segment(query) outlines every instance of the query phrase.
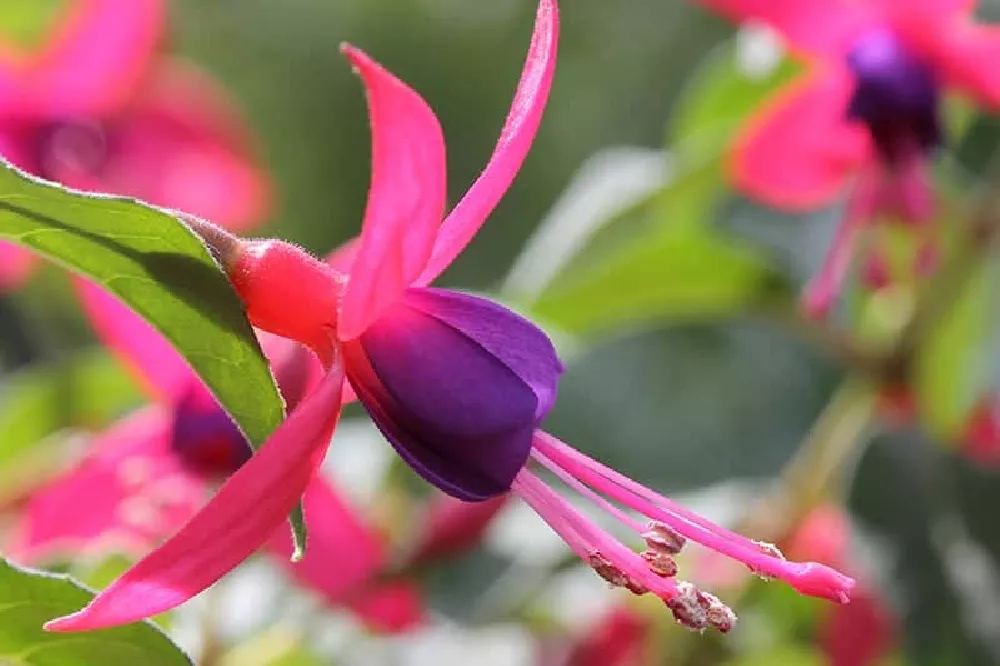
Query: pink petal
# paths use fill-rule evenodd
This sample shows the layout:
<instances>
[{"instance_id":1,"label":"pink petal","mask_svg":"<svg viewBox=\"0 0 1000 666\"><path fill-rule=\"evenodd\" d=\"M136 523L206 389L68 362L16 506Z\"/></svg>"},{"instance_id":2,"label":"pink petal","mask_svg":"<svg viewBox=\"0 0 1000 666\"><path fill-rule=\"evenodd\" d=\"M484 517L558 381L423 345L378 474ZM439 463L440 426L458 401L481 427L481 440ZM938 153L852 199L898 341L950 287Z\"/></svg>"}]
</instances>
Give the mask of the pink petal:
<instances>
[{"instance_id":1,"label":"pink petal","mask_svg":"<svg viewBox=\"0 0 1000 666\"><path fill-rule=\"evenodd\" d=\"M533 35L526 60L510 110L492 156L483 171L442 224L434 244L433 255L417 281L418 285L427 285L443 272L468 244L510 187L527 155L541 121L555 71L559 21L556 0L541 0L538 8Z\"/></svg>"},{"instance_id":2,"label":"pink petal","mask_svg":"<svg viewBox=\"0 0 1000 666\"><path fill-rule=\"evenodd\" d=\"M65 22L60 26L49 47L33 65L30 81L34 103L41 107L39 111L64 117L81 116L102 116L121 108L134 93L146 73L161 36L165 19L164 0L77 0Z\"/></svg>"},{"instance_id":3,"label":"pink petal","mask_svg":"<svg viewBox=\"0 0 1000 666\"><path fill-rule=\"evenodd\" d=\"M37 257L24 247L8 242L0 242L0 293L18 288L26 281L37 261Z\"/></svg>"},{"instance_id":4,"label":"pink petal","mask_svg":"<svg viewBox=\"0 0 1000 666\"><path fill-rule=\"evenodd\" d=\"M362 595L349 604L352 610L366 625L369 629L385 633L400 633L414 629L424 622L426 614L420 589L415 583L408 581L397 581L393 580L367 590Z\"/></svg>"},{"instance_id":5,"label":"pink petal","mask_svg":"<svg viewBox=\"0 0 1000 666\"><path fill-rule=\"evenodd\" d=\"M1000 70L995 66L1000 59L1000 27L992 25L979 25L963 20L937 22L931 30L913 31L912 41L918 41L920 50L931 62L945 81L971 96L994 111L1000 108Z\"/></svg>"},{"instance_id":6,"label":"pink petal","mask_svg":"<svg viewBox=\"0 0 1000 666\"><path fill-rule=\"evenodd\" d=\"M309 531L307 553L300 562L292 563L289 556L293 553L291 535L286 528L277 529L268 542L268 549L274 553L296 579L322 596L327 603L336 607L344 604L350 593L356 591L385 564L385 548L379 535L362 521L358 515L319 475L310 484L304 495L304 509Z\"/></svg>"},{"instance_id":7,"label":"pink petal","mask_svg":"<svg viewBox=\"0 0 1000 666\"><path fill-rule=\"evenodd\" d=\"M337 271L344 274L350 274L360 245L360 238L356 237L349 240L328 254L325 259L326 263Z\"/></svg>"},{"instance_id":8,"label":"pink petal","mask_svg":"<svg viewBox=\"0 0 1000 666\"><path fill-rule=\"evenodd\" d=\"M442 214L446 195L445 146L440 126L432 111L416 93L360 51L345 45L343 51L358 71L367 89L373 137L372 178L367 208L352 273L341 306L338 334L342 340L353 339L384 312L418 276L426 264Z\"/></svg>"},{"instance_id":9,"label":"pink petal","mask_svg":"<svg viewBox=\"0 0 1000 666\"><path fill-rule=\"evenodd\" d=\"M819 637L819 646L829 666L872 666L892 660L887 659L893 652L897 631L888 603L877 596L874 591L862 588L855 592L850 603L832 608Z\"/></svg>"},{"instance_id":10,"label":"pink petal","mask_svg":"<svg viewBox=\"0 0 1000 666\"><path fill-rule=\"evenodd\" d=\"M584 634L573 648L568 664L572 666L634 666L647 662L652 647L651 640L654 629L652 620L629 607L624 606L612 609L602 617Z\"/></svg>"},{"instance_id":11,"label":"pink petal","mask_svg":"<svg viewBox=\"0 0 1000 666\"><path fill-rule=\"evenodd\" d=\"M873 11L862 3L846 0L700 0L700 4L727 17L735 22L758 21L767 24L779 32L792 48L811 54L826 55L838 55L848 48L853 37L874 19Z\"/></svg>"},{"instance_id":12,"label":"pink petal","mask_svg":"<svg viewBox=\"0 0 1000 666\"><path fill-rule=\"evenodd\" d=\"M124 418L95 440L89 456L73 468L32 495L20 519L10 551L21 562L37 562L57 554L76 555L82 552L113 547L137 554L179 528L195 514L205 500L205 487L201 480L186 474L170 450L172 415L157 407L149 407Z\"/></svg>"},{"instance_id":13,"label":"pink petal","mask_svg":"<svg viewBox=\"0 0 1000 666\"><path fill-rule=\"evenodd\" d=\"M151 393L166 403L176 403L185 392L195 383L200 383L188 364L163 336L113 295L85 278L74 276L73 284L85 313L101 341L117 354L134 373Z\"/></svg>"},{"instance_id":14,"label":"pink petal","mask_svg":"<svg viewBox=\"0 0 1000 666\"><path fill-rule=\"evenodd\" d=\"M32 114L34 110L26 102L25 87L27 78L26 56L7 43L0 43L0 118L17 118Z\"/></svg>"},{"instance_id":15,"label":"pink petal","mask_svg":"<svg viewBox=\"0 0 1000 666\"><path fill-rule=\"evenodd\" d=\"M254 155L249 140L250 133L234 104L208 76L193 66L179 61L171 61L156 68L154 76L133 102L130 114L118 122L113 146L101 174L100 189L138 197L156 204L200 216L232 230L245 230L259 225L267 213L272 196L269 178ZM74 181L74 173L57 173L59 180L75 186L86 186Z\"/></svg>"},{"instance_id":16,"label":"pink petal","mask_svg":"<svg viewBox=\"0 0 1000 666\"><path fill-rule=\"evenodd\" d=\"M451 557L469 550L481 542L484 535L496 516L506 505L510 495L503 495L481 502L465 502L441 493L434 496L429 502L421 519L421 529L413 549L407 560L409 565L413 566L436 559Z\"/></svg>"},{"instance_id":17,"label":"pink petal","mask_svg":"<svg viewBox=\"0 0 1000 666\"><path fill-rule=\"evenodd\" d=\"M921 0L917 2L910 0L869 0L868 4L872 7L874 11L888 15L895 19L919 16L925 19L940 19L952 17L959 17L970 14L975 10L976 0Z\"/></svg>"},{"instance_id":18,"label":"pink petal","mask_svg":"<svg viewBox=\"0 0 1000 666\"><path fill-rule=\"evenodd\" d=\"M89 630L133 622L174 608L207 588L239 564L270 538L299 500L322 459L338 420L343 372L338 360L333 365L323 381L278 428L255 456L229 478L209 504L168 541L145 557L102 592L82 611L48 622L44 628L53 631Z\"/></svg>"},{"instance_id":19,"label":"pink petal","mask_svg":"<svg viewBox=\"0 0 1000 666\"><path fill-rule=\"evenodd\" d=\"M744 127L733 149L729 167L736 186L749 195L777 207L796 210L810 209L828 202L840 192L847 177L864 164L871 154L869 140L863 128L845 121L845 114L851 91L851 80L847 71L838 68L816 70L783 90Z\"/></svg>"}]
</instances>

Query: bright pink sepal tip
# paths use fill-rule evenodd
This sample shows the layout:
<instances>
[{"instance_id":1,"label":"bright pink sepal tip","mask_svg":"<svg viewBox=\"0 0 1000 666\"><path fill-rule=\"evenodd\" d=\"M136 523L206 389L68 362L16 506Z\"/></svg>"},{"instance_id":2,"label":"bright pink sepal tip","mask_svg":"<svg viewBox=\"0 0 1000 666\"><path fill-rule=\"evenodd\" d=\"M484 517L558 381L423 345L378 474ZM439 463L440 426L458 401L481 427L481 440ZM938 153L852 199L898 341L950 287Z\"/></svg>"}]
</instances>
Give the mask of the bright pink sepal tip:
<instances>
[{"instance_id":1,"label":"bright pink sepal tip","mask_svg":"<svg viewBox=\"0 0 1000 666\"><path fill-rule=\"evenodd\" d=\"M321 383L278 428L256 455L228 479L210 503L167 542L141 560L107 588L97 595L86 608L71 615L48 622L44 629L59 632L97 629L140 620L174 608L207 588L249 556L279 528L301 497L318 466L338 420L343 370L338 360L331 367ZM248 512L252 512L253 520L247 520Z\"/></svg>"},{"instance_id":2,"label":"bright pink sepal tip","mask_svg":"<svg viewBox=\"0 0 1000 666\"><path fill-rule=\"evenodd\" d=\"M46 536L63 545L84 526L91 525L92 529L72 542L81 547L107 544L106 535L123 532L112 519L129 517L127 498L111 480L135 474L129 469L120 469L123 458L142 452L142 464L156 472L150 476L171 481L162 485L175 494L170 496L135 482L126 489L136 496L131 503L154 508L176 505L179 485L164 469L183 474L192 490L184 512L170 511L171 520L159 519L130 543L130 552L144 553L154 543L178 530L204 503L207 481L186 473L169 445L173 415L154 410L163 416L157 429L149 418L127 420L103 437L105 441L126 424L136 423L126 431L136 445L117 436L107 447L109 458L100 469L103 475L89 474L94 465L86 465L42 492L43 504L54 509L49 514L31 511L24 525L33 527L36 540ZM303 506L310 525L308 555L296 564L289 561L292 551L289 531L279 527L266 546L292 576L332 606L350 605L367 625L379 631L401 631L418 624L424 613L419 596L409 591L410 584L401 582L368 591L366 585L385 563L387 555L383 541L319 474L306 489ZM74 285L90 321L103 342L113 349L158 399L173 409L186 392L203 385L182 357L154 329L129 310L122 302L87 279L75 278ZM300 364L305 350L284 339L259 332L263 348L291 410L313 383L316 363ZM86 506L87 515L102 519L100 525L78 519L68 506ZM108 497L101 511L94 511L94 497ZM339 566L328 566L335 557Z\"/></svg>"}]
</instances>

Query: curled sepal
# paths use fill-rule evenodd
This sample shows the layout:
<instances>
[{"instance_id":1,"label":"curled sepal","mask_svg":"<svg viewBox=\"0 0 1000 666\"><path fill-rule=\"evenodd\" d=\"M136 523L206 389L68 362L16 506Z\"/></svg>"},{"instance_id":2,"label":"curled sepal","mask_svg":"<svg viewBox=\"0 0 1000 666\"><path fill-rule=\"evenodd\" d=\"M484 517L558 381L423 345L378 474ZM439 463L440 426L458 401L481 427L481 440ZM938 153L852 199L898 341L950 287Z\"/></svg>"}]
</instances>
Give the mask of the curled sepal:
<instances>
[{"instance_id":1,"label":"curled sepal","mask_svg":"<svg viewBox=\"0 0 1000 666\"><path fill-rule=\"evenodd\" d=\"M437 118L420 96L358 49L345 45L342 49L363 79L368 95L373 139L372 176L367 208L351 276L342 302L338 332L341 339L352 339L391 305L425 268L442 218L446 195L446 171L444 138Z\"/></svg>"},{"instance_id":2,"label":"curled sepal","mask_svg":"<svg viewBox=\"0 0 1000 666\"><path fill-rule=\"evenodd\" d=\"M256 455L225 483L215 497L174 536L142 559L77 613L50 621L44 627L50 631L80 631L120 625L150 617L178 606L210 586L248 557L271 537L299 501L320 462L337 423L343 379L342 365L336 360L321 383L278 428Z\"/></svg>"},{"instance_id":3,"label":"curled sepal","mask_svg":"<svg viewBox=\"0 0 1000 666\"><path fill-rule=\"evenodd\" d=\"M360 338L344 346L349 381L373 420L404 460L423 477L447 493L467 501L480 501L506 492L529 454L533 431L549 411L555 399L557 381L563 368L546 334L526 320L499 305L479 297L438 289L409 289L393 308L368 328Z\"/></svg>"}]
</instances>

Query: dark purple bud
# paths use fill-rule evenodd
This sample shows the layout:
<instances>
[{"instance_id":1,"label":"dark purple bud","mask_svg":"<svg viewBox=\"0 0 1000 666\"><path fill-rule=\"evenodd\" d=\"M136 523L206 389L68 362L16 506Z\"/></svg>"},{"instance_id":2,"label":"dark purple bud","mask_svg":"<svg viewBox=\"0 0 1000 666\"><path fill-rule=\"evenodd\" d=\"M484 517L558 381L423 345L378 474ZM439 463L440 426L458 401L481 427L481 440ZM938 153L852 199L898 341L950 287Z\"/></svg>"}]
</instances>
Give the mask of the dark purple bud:
<instances>
[{"instance_id":1,"label":"dark purple bud","mask_svg":"<svg viewBox=\"0 0 1000 666\"><path fill-rule=\"evenodd\" d=\"M891 164L909 156L915 150L928 151L940 145L942 136L939 108L940 91L931 70L892 31L880 29L867 32L857 40L847 57L847 64L855 76L856 87L848 109L848 117L866 123L883 158Z\"/></svg>"},{"instance_id":2,"label":"dark purple bud","mask_svg":"<svg viewBox=\"0 0 1000 666\"><path fill-rule=\"evenodd\" d=\"M525 319L489 300L448 290L419 288L408 290L398 304L365 331L359 339L344 346L349 381L372 419L405 461L424 478L448 494L467 501L480 501L507 492L531 450L533 432L554 404L558 380L563 368L546 334Z\"/></svg>"},{"instance_id":3,"label":"dark purple bud","mask_svg":"<svg viewBox=\"0 0 1000 666\"><path fill-rule=\"evenodd\" d=\"M194 386L184 396L175 409L172 449L189 469L207 478L223 478L234 472L251 457L252 451L246 439L227 414L202 386Z\"/></svg>"}]
</instances>

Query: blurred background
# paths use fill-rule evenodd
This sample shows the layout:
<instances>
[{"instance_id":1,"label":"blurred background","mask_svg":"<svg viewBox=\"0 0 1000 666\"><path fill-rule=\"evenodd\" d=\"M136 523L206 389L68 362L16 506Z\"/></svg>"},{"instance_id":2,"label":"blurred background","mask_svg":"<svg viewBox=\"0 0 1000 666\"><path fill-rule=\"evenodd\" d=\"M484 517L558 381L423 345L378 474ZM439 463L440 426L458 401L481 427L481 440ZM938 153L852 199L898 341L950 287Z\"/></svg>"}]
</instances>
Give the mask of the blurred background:
<instances>
[{"instance_id":1,"label":"blurred background","mask_svg":"<svg viewBox=\"0 0 1000 666\"><path fill-rule=\"evenodd\" d=\"M753 27L738 30L696 5L678 0L565 0L556 80L541 131L513 189L440 284L489 294L536 319L555 339L569 367L546 429L609 465L719 520L782 543L790 557L828 560L861 579L865 593L850 613L692 556L682 562L682 576L717 592L740 612L742 625L730 636L688 634L658 604L613 591L582 567L531 512L512 503L457 552L401 570L417 583L428 613L418 627L396 634L367 627L349 612L287 583L274 563L257 559L175 615L169 631L204 664L306 666L310 664L440 664L610 666L658 664L756 666L1000 663L1000 488L994 467L962 453L968 428L883 417L826 345L795 316L798 290L819 264L840 208L795 216L764 209L735 194L725 183L721 161L735 129L770 92L797 72L772 36ZM176 0L170 3L166 50L196 63L229 92L246 118L253 153L273 181L274 200L265 224L249 233L290 239L321 255L358 233L368 187L370 140L363 90L338 48L344 40L361 47L425 97L440 119L447 140L450 201L456 202L488 159L506 114L528 43L536 6L532 0L284 0ZM143 394L123 368L99 347L60 270L46 265L22 288L0 296L0 474L12 498L61 470L87 437L143 402ZM430 491L405 469L355 405L346 412L325 469L400 554L405 552ZM980 304L991 313L936 348L927 376L919 390L933 404L942 392L993 386L992 316L996 300L987 288ZM959 195L976 183L997 142L997 123L955 104L962 131L948 149L949 185ZM28 50L42 43L68 1L6 0L0 8L0 34ZM97 586L123 565L117 555L62 565ZM795 478L795 453L821 438L832 464L803 464L818 478ZM777 478L817 489L768 505ZM855 326L866 297L855 293L833 326Z\"/></svg>"}]
</instances>

